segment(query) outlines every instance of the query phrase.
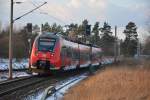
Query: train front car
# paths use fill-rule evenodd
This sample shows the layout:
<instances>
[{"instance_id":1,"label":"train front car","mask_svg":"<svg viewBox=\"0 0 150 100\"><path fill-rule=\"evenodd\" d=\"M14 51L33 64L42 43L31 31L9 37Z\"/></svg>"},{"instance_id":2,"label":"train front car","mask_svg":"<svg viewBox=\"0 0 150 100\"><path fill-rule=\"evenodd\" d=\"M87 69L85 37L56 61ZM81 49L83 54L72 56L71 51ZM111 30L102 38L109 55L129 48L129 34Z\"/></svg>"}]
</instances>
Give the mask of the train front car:
<instances>
[{"instance_id":1,"label":"train front car","mask_svg":"<svg viewBox=\"0 0 150 100\"><path fill-rule=\"evenodd\" d=\"M56 70L60 69L60 44L59 40L60 41L59 37L55 35L52 33L44 33L40 35L35 39L35 40L33 45L29 63L30 65L29 69L33 72L38 73L48 73L52 70Z\"/></svg>"}]
</instances>

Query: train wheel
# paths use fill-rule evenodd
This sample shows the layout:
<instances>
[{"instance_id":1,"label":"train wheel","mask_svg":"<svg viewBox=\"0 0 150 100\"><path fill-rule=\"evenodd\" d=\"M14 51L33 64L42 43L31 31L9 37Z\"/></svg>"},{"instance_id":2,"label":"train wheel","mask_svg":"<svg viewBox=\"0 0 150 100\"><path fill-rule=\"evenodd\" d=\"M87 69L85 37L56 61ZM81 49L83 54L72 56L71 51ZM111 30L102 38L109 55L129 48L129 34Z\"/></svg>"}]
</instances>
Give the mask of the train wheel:
<instances>
[{"instance_id":1,"label":"train wheel","mask_svg":"<svg viewBox=\"0 0 150 100\"><path fill-rule=\"evenodd\" d=\"M102 67L101 64L100 62L98 66L95 67L98 69L100 69Z\"/></svg>"},{"instance_id":2,"label":"train wheel","mask_svg":"<svg viewBox=\"0 0 150 100\"><path fill-rule=\"evenodd\" d=\"M95 74L96 70L97 72L97 67L95 66L90 65L89 68L90 75L91 74Z\"/></svg>"},{"instance_id":3,"label":"train wheel","mask_svg":"<svg viewBox=\"0 0 150 100\"><path fill-rule=\"evenodd\" d=\"M32 74L32 70L27 70L26 73L28 74Z\"/></svg>"},{"instance_id":4,"label":"train wheel","mask_svg":"<svg viewBox=\"0 0 150 100\"><path fill-rule=\"evenodd\" d=\"M57 75L56 76L62 73L64 71L60 70L55 70L51 71L52 76L53 75Z\"/></svg>"}]
</instances>

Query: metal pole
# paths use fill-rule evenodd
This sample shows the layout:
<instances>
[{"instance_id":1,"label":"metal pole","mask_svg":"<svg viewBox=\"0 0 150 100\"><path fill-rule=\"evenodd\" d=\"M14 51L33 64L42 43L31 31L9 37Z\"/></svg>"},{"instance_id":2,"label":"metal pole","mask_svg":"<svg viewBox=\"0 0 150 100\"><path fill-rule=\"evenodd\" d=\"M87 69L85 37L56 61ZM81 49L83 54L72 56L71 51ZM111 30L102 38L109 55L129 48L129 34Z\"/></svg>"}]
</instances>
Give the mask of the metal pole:
<instances>
[{"instance_id":1,"label":"metal pole","mask_svg":"<svg viewBox=\"0 0 150 100\"><path fill-rule=\"evenodd\" d=\"M43 29L43 24L41 24L40 33L41 34L42 34L44 30Z\"/></svg>"},{"instance_id":2,"label":"metal pole","mask_svg":"<svg viewBox=\"0 0 150 100\"><path fill-rule=\"evenodd\" d=\"M137 55L139 59L140 56L140 43L138 38L137 43Z\"/></svg>"},{"instance_id":3,"label":"metal pole","mask_svg":"<svg viewBox=\"0 0 150 100\"><path fill-rule=\"evenodd\" d=\"M119 41L118 46L118 56L120 59L120 47L121 43L119 39L118 43Z\"/></svg>"},{"instance_id":4,"label":"metal pole","mask_svg":"<svg viewBox=\"0 0 150 100\"><path fill-rule=\"evenodd\" d=\"M28 12L17 18L13 20L13 2L14 4L13 0L11 0L10 14L10 28L9 41L9 79L10 79L14 78L12 76L12 39L13 27L13 23L17 20L30 13L39 8L47 3L48 2L45 2L41 5ZM17 2L15 3L19 3L21 2Z\"/></svg>"},{"instance_id":5,"label":"metal pole","mask_svg":"<svg viewBox=\"0 0 150 100\"><path fill-rule=\"evenodd\" d=\"M10 28L9 41L9 79L12 79L12 40L13 26L13 0L11 0L11 3L10 12L11 10L10 15Z\"/></svg>"},{"instance_id":6,"label":"metal pole","mask_svg":"<svg viewBox=\"0 0 150 100\"><path fill-rule=\"evenodd\" d=\"M114 57L115 55L114 60L116 63L117 59L117 26L115 26L115 39L114 52Z\"/></svg>"},{"instance_id":7,"label":"metal pole","mask_svg":"<svg viewBox=\"0 0 150 100\"><path fill-rule=\"evenodd\" d=\"M28 39L29 47L29 57L30 59L31 49L31 38Z\"/></svg>"},{"instance_id":8,"label":"metal pole","mask_svg":"<svg viewBox=\"0 0 150 100\"><path fill-rule=\"evenodd\" d=\"M139 57L141 54L141 44L139 40Z\"/></svg>"},{"instance_id":9,"label":"metal pole","mask_svg":"<svg viewBox=\"0 0 150 100\"><path fill-rule=\"evenodd\" d=\"M79 58L79 66L77 67L80 67L80 45L79 47L80 44L78 39L78 44L79 56L78 54Z\"/></svg>"}]
</instances>

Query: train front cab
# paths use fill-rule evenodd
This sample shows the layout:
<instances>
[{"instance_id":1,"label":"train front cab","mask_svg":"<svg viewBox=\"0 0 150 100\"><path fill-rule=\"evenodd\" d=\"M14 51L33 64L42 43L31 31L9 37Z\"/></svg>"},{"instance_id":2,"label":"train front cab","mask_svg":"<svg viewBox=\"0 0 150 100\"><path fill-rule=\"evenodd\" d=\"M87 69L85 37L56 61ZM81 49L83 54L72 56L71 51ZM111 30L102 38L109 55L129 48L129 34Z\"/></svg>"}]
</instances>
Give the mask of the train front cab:
<instances>
[{"instance_id":1,"label":"train front cab","mask_svg":"<svg viewBox=\"0 0 150 100\"><path fill-rule=\"evenodd\" d=\"M59 39L56 37L43 36L39 36L35 41L33 45L30 59L30 69L32 72L41 73L50 72L50 70L56 70L60 69L60 56L59 54L60 50L60 46Z\"/></svg>"}]
</instances>

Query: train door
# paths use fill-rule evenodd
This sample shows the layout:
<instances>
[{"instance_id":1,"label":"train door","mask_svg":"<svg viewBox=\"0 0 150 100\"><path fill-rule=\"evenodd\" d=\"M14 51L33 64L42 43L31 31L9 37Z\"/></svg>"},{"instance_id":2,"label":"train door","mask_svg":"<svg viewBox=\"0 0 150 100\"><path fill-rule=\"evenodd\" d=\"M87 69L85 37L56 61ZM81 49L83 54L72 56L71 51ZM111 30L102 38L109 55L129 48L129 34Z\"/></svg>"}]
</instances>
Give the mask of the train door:
<instances>
[{"instance_id":1,"label":"train door","mask_svg":"<svg viewBox=\"0 0 150 100\"><path fill-rule=\"evenodd\" d=\"M67 49L66 47L62 47L61 53L62 65L64 67L65 67L67 55L67 51L66 53Z\"/></svg>"}]
</instances>

